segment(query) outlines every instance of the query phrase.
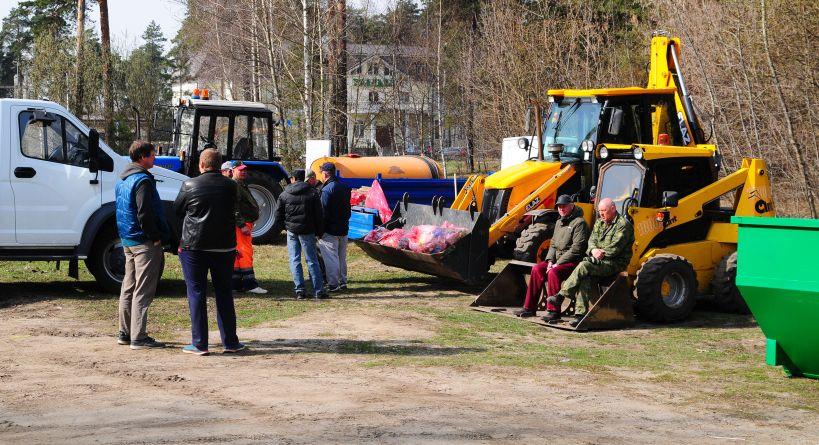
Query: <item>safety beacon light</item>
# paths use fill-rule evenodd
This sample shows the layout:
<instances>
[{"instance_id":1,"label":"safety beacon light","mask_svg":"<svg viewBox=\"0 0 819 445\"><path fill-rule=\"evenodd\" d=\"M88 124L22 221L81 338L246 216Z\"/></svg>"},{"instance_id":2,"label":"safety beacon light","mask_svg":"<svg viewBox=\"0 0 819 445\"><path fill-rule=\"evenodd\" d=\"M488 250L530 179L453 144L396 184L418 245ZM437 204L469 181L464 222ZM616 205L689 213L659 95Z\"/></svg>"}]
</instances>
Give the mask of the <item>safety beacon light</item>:
<instances>
[{"instance_id":1,"label":"safety beacon light","mask_svg":"<svg viewBox=\"0 0 819 445\"><path fill-rule=\"evenodd\" d=\"M200 90L199 88L195 88L191 97L193 99L200 99Z\"/></svg>"},{"instance_id":2,"label":"safety beacon light","mask_svg":"<svg viewBox=\"0 0 819 445\"><path fill-rule=\"evenodd\" d=\"M207 89L203 89L202 92L201 96L202 100L209 100L210 98L209 90Z\"/></svg>"}]
</instances>

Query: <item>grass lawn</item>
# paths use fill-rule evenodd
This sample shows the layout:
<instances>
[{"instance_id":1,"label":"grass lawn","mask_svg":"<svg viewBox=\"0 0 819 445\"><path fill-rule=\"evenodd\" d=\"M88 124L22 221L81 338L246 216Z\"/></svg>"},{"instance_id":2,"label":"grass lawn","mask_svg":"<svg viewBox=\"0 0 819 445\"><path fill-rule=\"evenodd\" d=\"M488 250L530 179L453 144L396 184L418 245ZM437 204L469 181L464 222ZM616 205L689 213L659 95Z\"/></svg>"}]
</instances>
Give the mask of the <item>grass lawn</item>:
<instances>
[{"instance_id":1,"label":"grass lawn","mask_svg":"<svg viewBox=\"0 0 819 445\"><path fill-rule=\"evenodd\" d=\"M371 341L339 340L338 352L361 355L360 366L373 367L432 366L463 370L488 369L501 374L535 368L590 373L601 385L616 384L633 386L637 392L642 384L666 389L681 403L726 403L742 415L752 415L748 407L780 406L811 411L819 411L819 389L815 380L786 378L782 370L764 365L764 337L751 317L697 311L686 323L664 326L639 324L635 329L608 332L576 333L550 329L515 319L473 311L468 307L478 289L469 289L469 294L457 285L423 275L382 266L351 245L349 252L350 289L342 297L320 302L298 302L293 299L285 246L258 246L255 272L270 293L265 296L237 296L236 305L240 328L262 327L271 324L284 324L311 311L332 311L335 316L364 313L368 315L412 319L432 334L427 338L407 344ZM3 263L0 269L1 308L44 299L54 299L86 318L116 330L117 297L94 292L89 274L81 267L81 284L67 278L64 271L54 271L51 263ZM178 260L169 254L161 288L150 312L151 331L161 338L179 337L189 329L187 302ZM493 272L503 265L495 264Z\"/></svg>"}]
</instances>

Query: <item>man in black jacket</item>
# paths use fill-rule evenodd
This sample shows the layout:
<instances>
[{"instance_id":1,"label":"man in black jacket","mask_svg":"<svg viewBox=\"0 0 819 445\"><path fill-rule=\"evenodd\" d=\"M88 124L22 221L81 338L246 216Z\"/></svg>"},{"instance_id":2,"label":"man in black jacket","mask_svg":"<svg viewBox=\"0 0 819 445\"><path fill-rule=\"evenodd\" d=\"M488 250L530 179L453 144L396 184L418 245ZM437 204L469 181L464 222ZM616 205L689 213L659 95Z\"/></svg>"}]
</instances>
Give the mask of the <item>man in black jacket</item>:
<instances>
[{"instance_id":1,"label":"man in black jacket","mask_svg":"<svg viewBox=\"0 0 819 445\"><path fill-rule=\"evenodd\" d=\"M324 279L318 260L316 248L317 244L317 237L323 235L322 212L321 203L317 191L306 182L302 181L297 181L288 185L278 198L274 219L274 227L281 231L283 225L287 232L287 240L290 268L294 280L296 299L306 299L306 290L301 261L301 255L303 251L310 274L315 298L329 298L324 288Z\"/></svg>"},{"instance_id":2,"label":"man in black jacket","mask_svg":"<svg viewBox=\"0 0 819 445\"><path fill-rule=\"evenodd\" d=\"M325 230L323 236L319 238L318 245L324 262L329 291L336 292L346 289L347 285L347 269L346 256L347 238L351 213L350 203L351 193L350 187L340 181L336 175L336 169L334 164L326 161L320 168L325 180L321 193L321 200Z\"/></svg>"},{"instance_id":3,"label":"man in black jacket","mask_svg":"<svg viewBox=\"0 0 819 445\"><path fill-rule=\"evenodd\" d=\"M200 155L199 168L202 175L184 182L174 204L176 216L182 220L179 256L186 283L191 319L192 343L183 348L183 352L201 355L208 355L207 292L207 275L210 270L217 308L217 319L225 354L244 350L246 346L239 342L236 332L236 318L232 290L232 276L236 245L235 216L237 201L236 183L220 174L221 155L214 149L204 149Z\"/></svg>"}]
</instances>

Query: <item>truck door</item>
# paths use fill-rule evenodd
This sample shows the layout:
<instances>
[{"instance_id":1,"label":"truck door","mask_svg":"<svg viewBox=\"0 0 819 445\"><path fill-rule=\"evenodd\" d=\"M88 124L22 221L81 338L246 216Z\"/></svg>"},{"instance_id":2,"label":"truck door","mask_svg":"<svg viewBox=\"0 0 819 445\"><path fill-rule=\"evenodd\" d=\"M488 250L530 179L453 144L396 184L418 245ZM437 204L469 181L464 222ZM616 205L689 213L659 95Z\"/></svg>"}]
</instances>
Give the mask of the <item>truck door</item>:
<instances>
[{"instance_id":1,"label":"truck door","mask_svg":"<svg viewBox=\"0 0 819 445\"><path fill-rule=\"evenodd\" d=\"M41 245L73 246L78 245L86 222L91 214L101 206L100 184L91 184L96 175L91 173L88 168L89 159L87 135L56 109L27 109L23 107L12 108L12 115L17 117L18 131L12 135L10 173L11 186L14 198L16 240L19 245Z\"/></svg>"}]
</instances>

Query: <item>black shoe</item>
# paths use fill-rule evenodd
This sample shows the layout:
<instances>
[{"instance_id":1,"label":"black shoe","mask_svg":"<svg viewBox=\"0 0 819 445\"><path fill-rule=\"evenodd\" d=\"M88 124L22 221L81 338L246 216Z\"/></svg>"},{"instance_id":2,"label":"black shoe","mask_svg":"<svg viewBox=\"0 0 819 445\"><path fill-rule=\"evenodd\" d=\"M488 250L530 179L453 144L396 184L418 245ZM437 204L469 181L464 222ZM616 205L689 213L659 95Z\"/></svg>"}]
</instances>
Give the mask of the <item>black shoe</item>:
<instances>
[{"instance_id":1,"label":"black shoe","mask_svg":"<svg viewBox=\"0 0 819 445\"><path fill-rule=\"evenodd\" d=\"M323 291L316 295L317 300L318 299L329 299L332 297L326 292Z\"/></svg>"},{"instance_id":2,"label":"black shoe","mask_svg":"<svg viewBox=\"0 0 819 445\"><path fill-rule=\"evenodd\" d=\"M536 312L525 309L520 309L522 310L518 310L514 311L514 315L518 317L524 318L533 317L536 315Z\"/></svg>"},{"instance_id":3,"label":"black shoe","mask_svg":"<svg viewBox=\"0 0 819 445\"><path fill-rule=\"evenodd\" d=\"M576 317L571 321L570 320L569 324L571 327L576 327L585 316L585 314L579 314L574 316Z\"/></svg>"},{"instance_id":4,"label":"black shoe","mask_svg":"<svg viewBox=\"0 0 819 445\"><path fill-rule=\"evenodd\" d=\"M154 348L164 348L165 344L157 341L150 337L147 336L141 340L132 341L130 344L130 349L135 350Z\"/></svg>"},{"instance_id":5,"label":"black shoe","mask_svg":"<svg viewBox=\"0 0 819 445\"><path fill-rule=\"evenodd\" d=\"M556 294L556 295L548 297L547 302L551 304L551 305L559 310L561 309L562 303L564 299L564 297L559 294Z\"/></svg>"},{"instance_id":6,"label":"black shoe","mask_svg":"<svg viewBox=\"0 0 819 445\"><path fill-rule=\"evenodd\" d=\"M295 294L295 299L298 300L304 300L308 297L306 297L306 293L303 291L297 291Z\"/></svg>"},{"instance_id":7,"label":"black shoe","mask_svg":"<svg viewBox=\"0 0 819 445\"><path fill-rule=\"evenodd\" d=\"M341 284L338 286L343 290L347 290L347 284L345 283Z\"/></svg>"},{"instance_id":8,"label":"black shoe","mask_svg":"<svg viewBox=\"0 0 819 445\"><path fill-rule=\"evenodd\" d=\"M328 286L327 291L330 292L339 292L343 290L342 286L341 285L338 285L334 286Z\"/></svg>"},{"instance_id":9,"label":"black shoe","mask_svg":"<svg viewBox=\"0 0 819 445\"><path fill-rule=\"evenodd\" d=\"M130 338L129 334L128 334L123 331L119 331L117 335L117 343L120 345L129 345L130 343Z\"/></svg>"},{"instance_id":10,"label":"black shoe","mask_svg":"<svg viewBox=\"0 0 819 445\"><path fill-rule=\"evenodd\" d=\"M547 311L547 315L543 318L543 320L549 322L549 321L553 321L560 320L561 316L560 312L551 311Z\"/></svg>"}]
</instances>

